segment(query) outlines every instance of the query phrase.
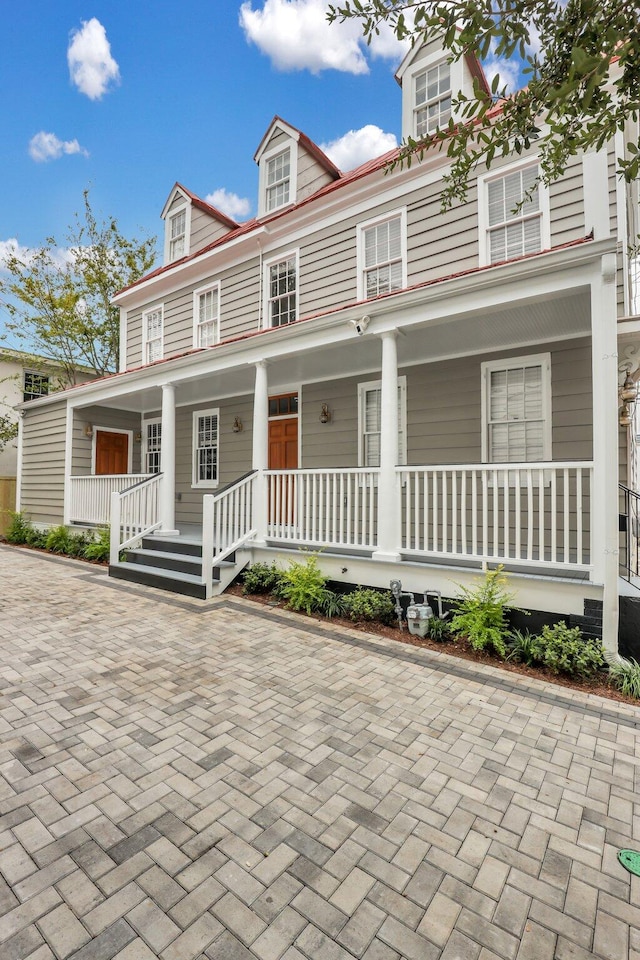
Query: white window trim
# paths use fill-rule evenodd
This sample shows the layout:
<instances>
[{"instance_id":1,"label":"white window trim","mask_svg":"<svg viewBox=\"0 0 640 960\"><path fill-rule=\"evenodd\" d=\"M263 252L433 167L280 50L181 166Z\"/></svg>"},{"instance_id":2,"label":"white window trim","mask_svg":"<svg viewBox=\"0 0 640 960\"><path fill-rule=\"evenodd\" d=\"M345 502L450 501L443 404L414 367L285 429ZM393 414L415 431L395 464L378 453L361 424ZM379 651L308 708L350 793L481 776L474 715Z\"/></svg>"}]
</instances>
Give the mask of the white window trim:
<instances>
[{"instance_id":1,"label":"white window trim","mask_svg":"<svg viewBox=\"0 0 640 960\"><path fill-rule=\"evenodd\" d=\"M539 158L535 156L505 165L478 176L478 220L479 242L479 266L491 266L490 251L490 245L488 241L489 228L488 209L488 184L512 173L534 166L539 166ZM541 231L541 250L547 250L551 247L550 226L550 212L549 191L547 185L540 181L538 185Z\"/></svg>"},{"instance_id":2,"label":"white window trim","mask_svg":"<svg viewBox=\"0 0 640 960\"><path fill-rule=\"evenodd\" d=\"M174 261L170 258L171 236L171 222L173 218L183 212L185 212L185 248L183 254L177 260L189 255L190 251L191 211L191 204L187 201L177 206L167 212L165 222L164 262L166 264Z\"/></svg>"},{"instance_id":3,"label":"white window trim","mask_svg":"<svg viewBox=\"0 0 640 960\"><path fill-rule=\"evenodd\" d=\"M153 418L143 419L142 424L142 448L141 455L142 459L141 464L141 473L148 473L147 467L148 443L148 426L156 424L161 426L162 421L160 417L151 417ZM161 438L160 447L160 467L159 472L162 472L162 440Z\"/></svg>"},{"instance_id":4,"label":"white window trim","mask_svg":"<svg viewBox=\"0 0 640 960\"><path fill-rule=\"evenodd\" d=\"M34 376L44 379L47 383L47 392L36 394L29 399L34 400L42 398L40 397L48 396L50 393L55 391L51 389L52 385L52 376L48 373L44 373L40 370L36 370L28 368L24 368L22 374L22 402L29 402L24 400L24 395L28 392L33 393L33 391L26 391L26 379L27 375Z\"/></svg>"},{"instance_id":5,"label":"white window trim","mask_svg":"<svg viewBox=\"0 0 640 960\"><path fill-rule=\"evenodd\" d=\"M382 388L382 380L378 380L358 383L358 467L365 468L364 460L364 434L365 396L367 391ZM398 450L399 466L406 465L408 445L407 440L407 377L403 375L396 379L401 392L400 422L403 440L403 448Z\"/></svg>"},{"instance_id":6,"label":"white window trim","mask_svg":"<svg viewBox=\"0 0 640 960\"><path fill-rule=\"evenodd\" d=\"M298 145L296 140L288 137L286 141L282 141L277 145L264 152L260 157L259 164L259 204L258 217L268 217L296 203L297 191ZM267 194L267 173L268 161L282 153L288 148L290 152L290 172L289 179L290 183L289 198L288 202L277 207L267 210L266 198Z\"/></svg>"},{"instance_id":7,"label":"white window trim","mask_svg":"<svg viewBox=\"0 0 640 960\"><path fill-rule=\"evenodd\" d=\"M220 464L220 443L221 433L220 412L220 408L208 408L193 411L192 420L192 488L206 488L213 489L219 486ZM196 457L197 447L198 418L204 416L217 416L217 470L218 476L216 480L200 480L198 477L197 461Z\"/></svg>"},{"instance_id":8,"label":"white window trim","mask_svg":"<svg viewBox=\"0 0 640 960\"><path fill-rule=\"evenodd\" d=\"M488 417L489 405L488 391L489 387L489 374L496 371L506 370L515 367L542 367L542 404L544 421L543 426L543 462L548 462L552 460L552 398L551 353L543 353L538 355L514 356L481 363L481 454L483 463L492 463L489 459L489 441L488 437L489 429Z\"/></svg>"},{"instance_id":9,"label":"white window trim","mask_svg":"<svg viewBox=\"0 0 640 960\"><path fill-rule=\"evenodd\" d=\"M402 289L406 288L408 283L407 254L407 207L402 207L382 216L375 217L358 224L356 230L357 262L357 301L364 301L366 297L366 290L364 280L365 265L364 238L366 230L399 217L401 221L401 249L402 271Z\"/></svg>"},{"instance_id":10,"label":"white window trim","mask_svg":"<svg viewBox=\"0 0 640 960\"><path fill-rule=\"evenodd\" d=\"M108 432L128 435L128 453L127 474L133 474L133 430L95 425L93 425L91 456L91 475L95 477L96 458L97 436L98 432Z\"/></svg>"},{"instance_id":11,"label":"white window trim","mask_svg":"<svg viewBox=\"0 0 640 960\"><path fill-rule=\"evenodd\" d=\"M263 329L272 329L271 321L270 306L269 274L271 266L276 263L293 258L295 259L296 279L296 289L295 293L296 301L296 320L300 318L300 312L299 308L300 298L300 262L299 249L288 250L264 260L263 265L263 300L262 307ZM281 325L285 327L289 325Z\"/></svg>"},{"instance_id":12,"label":"white window trim","mask_svg":"<svg viewBox=\"0 0 640 960\"><path fill-rule=\"evenodd\" d=\"M159 310L162 316L160 343L160 359L164 359L164 304L160 303L150 307L142 312L142 336L143 352L142 359L143 365L158 361L149 361L147 355L147 350L149 342L147 335L147 324L146 319L148 315Z\"/></svg>"},{"instance_id":13,"label":"white window trim","mask_svg":"<svg viewBox=\"0 0 640 960\"><path fill-rule=\"evenodd\" d=\"M427 57L417 59L402 77L403 100L402 107L402 125L403 139L416 137L415 120L415 89L417 76L438 65L447 61L447 57L442 50L437 50ZM464 88L464 69L463 58L449 63L452 101ZM452 102L452 117L454 121L459 117Z\"/></svg>"},{"instance_id":14,"label":"white window trim","mask_svg":"<svg viewBox=\"0 0 640 960\"><path fill-rule=\"evenodd\" d=\"M220 342L221 302L221 286L220 281L216 281L197 288L193 293L193 344L194 348L199 348L199 335L200 324L198 319L199 313L199 297L204 294L213 290L217 290L218 298L218 314L214 326L214 336L213 345Z\"/></svg>"}]
</instances>

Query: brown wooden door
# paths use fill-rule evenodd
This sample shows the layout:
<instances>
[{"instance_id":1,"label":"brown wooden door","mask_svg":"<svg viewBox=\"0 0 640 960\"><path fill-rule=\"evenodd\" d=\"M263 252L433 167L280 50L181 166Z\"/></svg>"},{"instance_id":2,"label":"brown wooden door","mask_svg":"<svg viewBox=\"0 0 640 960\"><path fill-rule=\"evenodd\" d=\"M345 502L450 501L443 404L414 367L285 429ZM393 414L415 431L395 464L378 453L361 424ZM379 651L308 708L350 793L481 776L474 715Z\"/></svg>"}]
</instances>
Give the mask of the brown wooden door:
<instances>
[{"instance_id":1,"label":"brown wooden door","mask_svg":"<svg viewBox=\"0 0 640 960\"><path fill-rule=\"evenodd\" d=\"M128 474L128 466L129 438L128 434L96 430L95 475Z\"/></svg>"},{"instance_id":2,"label":"brown wooden door","mask_svg":"<svg viewBox=\"0 0 640 960\"><path fill-rule=\"evenodd\" d=\"M269 420L269 469L276 470L292 470L298 468L298 417ZM295 478L284 477L271 479L274 484L271 490L269 510L269 518L272 523L278 524L283 523L288 524L294 522L295 512Z\"/></svg>"}]
</instances>

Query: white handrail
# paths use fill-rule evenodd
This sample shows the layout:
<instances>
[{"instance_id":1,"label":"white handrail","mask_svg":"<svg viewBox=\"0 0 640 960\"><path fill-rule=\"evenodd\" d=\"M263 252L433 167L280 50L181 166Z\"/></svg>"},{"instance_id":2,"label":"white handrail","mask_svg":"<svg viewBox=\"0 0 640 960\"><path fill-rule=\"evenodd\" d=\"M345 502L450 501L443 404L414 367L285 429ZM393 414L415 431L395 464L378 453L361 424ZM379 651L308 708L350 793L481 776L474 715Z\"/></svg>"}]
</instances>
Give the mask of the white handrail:
<instances>
[{"instance_id":1,"label":"white handrail","mask_svg":"<svg viewBox=\"0 0 640 960\"><path fill-rule=\"evenodd\" d=\"M373 550L378 542L376 525L378 492L378 470L367 468L339 469L266 470L268 489L268 514L267 535L272 539L290 541L307 546L324 546L355 547L366 550Z\"/></svg>"},{"instance_id":2,"label":"white handrail","mask_svg":"<svg viewBox=\"0 0 640 960\"><path fill-rule=\"evenodd\" d=\"M256 532L253 517L257 472L254 471L231 485L216 495L204 495L203 501L202 564L202 576L206 589L207 597L211 596L213 587L213 568L254 536Z\"/></svg>"},{"instance_id":3,"label":"white handrail","mask_svg":"<svg viewBox=\"0 0 640 960\"><path fill-rule=\"evenodd\" d=\"M67 477L70 489L70 522L101 525L106 526L110 521L110 512L111 496L113 492L120 492L141 480L147 479L150 474L119 474L115 475L95 475L75 476Z\"/></svg>"},{"instance_id":4,"label":"white handrail","mask_svg":"<svg viewBox=\"0 0 640 960\"><path fill-rule=\"evenodd\" d=\"M587 572L591 570L592 461L554 461L521 464L513 463L463 465L457 464L397 468L401 482L403 522L401 548L404 554L430 554L453 559L500 562L536 568L551 564L561 569Z\"/></svg>"},{"instance_id":5,"label":"white handrail","mask_svg":"<svg viewBox=\"0 0 640 960\"><path fill-rule=\"evenodd\" d=\"M111 496L111 514L110 561L112 565L118 562L121 551L141 539L161 526L160 513L160 490L162 482L162 474L160 473L148 477L120 492L115 490Z\"/></svg>"}]
</instances>

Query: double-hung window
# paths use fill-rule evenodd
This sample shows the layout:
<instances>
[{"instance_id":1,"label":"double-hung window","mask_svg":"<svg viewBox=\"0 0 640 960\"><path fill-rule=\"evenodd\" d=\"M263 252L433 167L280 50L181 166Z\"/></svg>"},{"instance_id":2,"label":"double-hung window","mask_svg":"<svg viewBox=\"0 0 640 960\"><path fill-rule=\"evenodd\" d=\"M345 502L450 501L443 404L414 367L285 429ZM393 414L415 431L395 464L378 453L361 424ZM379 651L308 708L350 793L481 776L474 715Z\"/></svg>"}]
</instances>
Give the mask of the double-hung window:
<instances>
[{"instance_id":1,"label":"double-hung window","mask_svg":"<svg viewBox=\"0 0 640 960\"><path fill-rule=\"evenodd\" d=\"M380 466L381 433L381 380L358 384L359 455L358 460L359 466L375 468ZM407 461L406 398L406 377L398 377L398 465L405 465Z\"/></svg>"},{"instance_id":2,"label":"double-hung window","mask_svg":"<svg viewBox=\"0 0 640 960\"><path fill-rule=\"evenodd\" d=\"M358 227L358 299L368 299L399 290L406 286L407 280L406 257L406 215L404 210L376 222L368 222Z\"/></svg>"},{"instance_id":3,"label":"double-hung window","mask_svg":"<svg viewBox=\"0 0 640 960\"><path fill-rule=\"evenodd\" d=\"M209 409L194 412L193 417L193 486L200 486L213 487L218 485L219 452L219 409Z\"/></svg>"},{"instance_id":4,"label":"double-hung window","mask_svg":"<svg viewBox=\"0 0 640 960\"><path fill-rule=\"evenodd\" d=\"M194 347L208 347L218 342L219 336L220 288L217 283L207 288L195 291L194 296Z\"/></svg>"},{"instance_id":5,"label":"double-hung window","mask_svg":"<svg viewBox=\"0 0 640 960\"><path fill-rule=\"evenodd\" d=\"M447 125L451 116L452 106L450 65L446 62L438 64L415 76L414 119L415 136L419 138L424 137Z\"/></svg>"},{"instance_id":6,"label":"double-hung window","mask_svg":"<svg viewBox=\"0 0 640 960\"><path fill-rule=\"evenodd\" d=\"M145 467L146 473L151 474L159 473L161 469L161 420L154 420L145 422Z\"/></svg>"},{"instance_id":7,"label":"double-hung window","mask_svg":"<svg viewBox=\"0 0 640 960\"><path fill-rule=\"evenodd\" d=\"M484 234L481 238L482 259L485 264L497 263L537 252L549 245L548 232L548 199L547 192L543 185L537 182L539 171L538 164L529 164L498 176L488 176L481 179L480 201L482 205L480 214L481 228Z\"/></svg>"},{"instance_id":8,"label":"double-hung window","mask_svg":"<svg viewBox=\"0 0 640 960\"><path fill-rule=\"evenodd\" d=\"M483 424L483 458L484 462L507 463L545 462L551 459L551 362L549 354L544 354L482 363L483 393L482 401Z\"/></svg>"},{"instance_id":9,"label":"double-hung window","mask_svg":"<svg viewBox=\"0 0 640 960\"><path fill-rule=\"evenodd\" d=\"M144 349L144 363L150 363L162 359L163 353L163 307L160 306L144 312L142 316Z\"/></svg>"},{"instance_id":10,"label":"double-hung window","mask_svg":"<svg viewBox=\"0 0 640 960\"><path fill-rule=\"evenodd\" d=\"M39 397L48 395L49 389L49 377L42 374L30 371L24 371L24 378L23 400L27 401L39 398Z\"/></svg>"},{"instance_id":11,"label":"double-hung window","mask_svg":"<svg viewBox=\"0 0 640 960\"><path fill-rule=\"evenodd\" d=\"M170 261L178 259L185 255L186 249L186 211L184 209L170 217L169 226L169 257Z\"/></svg>"},{"instance_id":12,"label":"double-hung window","mask_svg":"<svg viewBox=\"0 0 640 960\"><path fill-rule=\"evenodd\" d=\"M291 164L291 151L289 147L266 161L266 211L270 212L289 203L290 199Z\"/></svg>"},{"instance_id":13,"label":"double-hung window","mask_svg":"<svg viewBox=\"0 0 640 960\"><path fill-rule=\"evenodd\" d=\"M291 254L267 264L267 308L268 326L276 327L285 325L297 320L298 279L298 259L296 254Z\"/></svg>"}]
</instances>

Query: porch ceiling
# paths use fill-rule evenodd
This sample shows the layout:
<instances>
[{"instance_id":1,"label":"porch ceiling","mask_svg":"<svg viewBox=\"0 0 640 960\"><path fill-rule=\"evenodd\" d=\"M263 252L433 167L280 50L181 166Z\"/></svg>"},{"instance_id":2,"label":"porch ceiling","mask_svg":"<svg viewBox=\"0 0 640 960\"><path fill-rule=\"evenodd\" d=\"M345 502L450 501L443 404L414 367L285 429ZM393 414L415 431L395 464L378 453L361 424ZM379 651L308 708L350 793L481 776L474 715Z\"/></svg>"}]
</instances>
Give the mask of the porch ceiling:
<instances>
[{"instance_id":1,"label":"porch ceiling","mask_svg":"<svg viewBox=\"0 0 640 960\"><path fill-rule=\"evenodd\" d=\"M398 364L404 366L508 349L590 334L590 297L586 290L573 291L571 295L539 297L530 302L525 300L450 317L425 318L419 306L399 315ZM302 340L283 345L283 353L276 359L269 361L269 390L288 389L299 384L372 373L380 370L381 346L379 337L369 331L361 338L355 334L347 341L334 342L309 350ZM193 376L178 378L176 400L180 405L229 396L253 394L255 374L253 365L237 356L226 369L205 375L193 370ZM127 395L103 401L101 405L141 412L150 412L160 409L161 389L154 385Z\"/></svg>"}]
</instances>

